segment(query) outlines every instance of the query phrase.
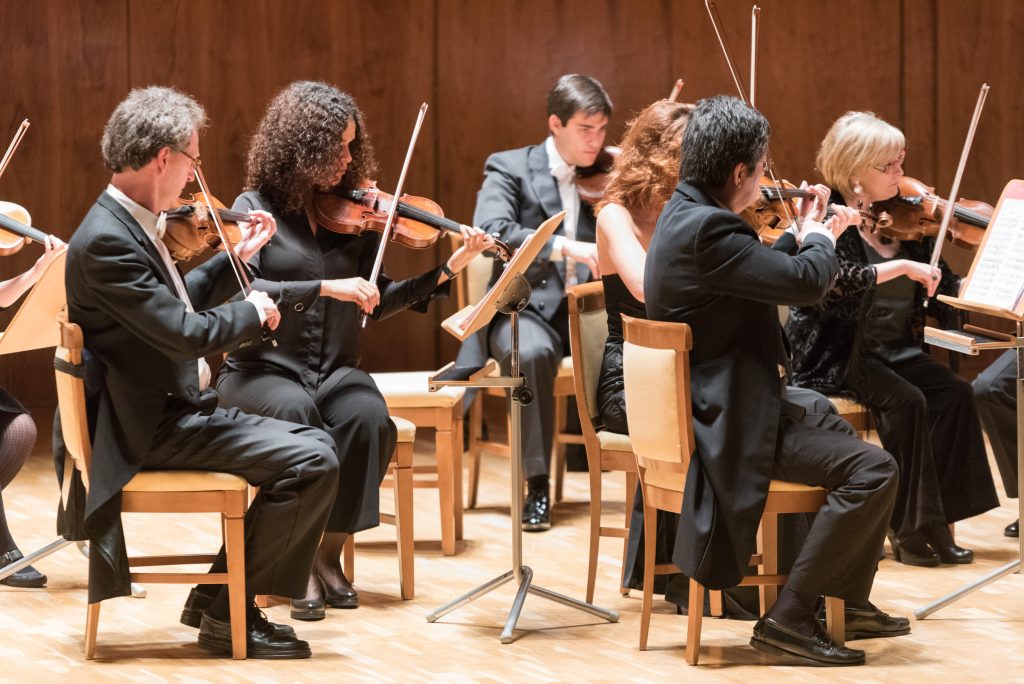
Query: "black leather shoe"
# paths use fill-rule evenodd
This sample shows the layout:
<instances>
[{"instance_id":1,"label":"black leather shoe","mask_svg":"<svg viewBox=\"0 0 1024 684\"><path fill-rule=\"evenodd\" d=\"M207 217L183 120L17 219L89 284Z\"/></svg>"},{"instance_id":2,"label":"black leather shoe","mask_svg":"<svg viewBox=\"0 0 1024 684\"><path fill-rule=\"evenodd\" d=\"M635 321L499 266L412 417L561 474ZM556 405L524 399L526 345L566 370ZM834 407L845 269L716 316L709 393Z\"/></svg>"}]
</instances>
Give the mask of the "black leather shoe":
<instances>
[{"instance_id":1,"label":"black leather shoe","mask_svg":"<svg viewBox=\"0 0 1024 684\"><path fill-rule=\"evenodd\" d=\"M181 613L180 622L188 627L200 628L203 613L213 601L213 597L205 594L194 588L190 592ZM282 636L295 637L295 631L290 625L267 622L274 627L276 632Z\"/></svg>"},{"instance_id":2,"label":"black leather shoe","mask_svg":"<svg viewBox=\"0 0 1024 684\"><path fill-rule=\"evenodd\" d=\"M246 635L247 647L247 657L255 659L289 659L310 658L311 652L308 643L293 636L286 636L279 634L261 612L256 611ZM198 639L198 645L205 650L224 655L232 655L230 621L213 619L208 613L203 613Z\"/></svg>"},{"instance_id":3,"label":"black leather shoe","mask_svg":"<svg viewBox=\"0 0 1024 684\"><path fill-rule=\"evenodd\" d=\"M358 607L359 603L359 597L358 593L347 579L342 575L343 582L337 587L328 587L325 581L318 576L321 586L323 598L326 605L333 608L350 609L354 609Z\"/></svg>"},{"instance_id":4,"label":"black leather shoe","mask_svg":"<svg viewBox=\"0 0 1024 684\"><path fill-rule=\"evenodd\" d=\"M531 532L548 530L551 526L550 517L550 502L546 487L542 490L531 487L527 494L522 513L522 530Z\"/></svg>"},{"instance_id":5,"label":"black leather shoe","mask_svg":"<svg viewBox=\"0 0 1024 684\"><path fill-rule=\"evenodd\" d=\"M0 584L16 588L41 588L46 586L47 577L36 570L33 566L29 565L0 580ZM16 548L0 555L0 570L24 558L22 552Z\"/></svg>"},{"instance_id":6,"label":"black leather shoe","mask_svg":"<svg viewBox=\"0 0 1024 684\"><path fill-rule=\"evenodd\" d=\"M861 650L842 647L835 644L815 621L812 636L807 636L768 617L763 617L755 624L750 644L755 648L766 653L792 656L806 660L815 665L834 666L860 665L865 663L865 653Z\"/></svg>"},{"instance_id":7,"label":"black leather shoe","mask_svg":"<svg viewBox=\"0 0 1024 684\"><path fill-rule=\"evenodd\" d=\"M945 564L965 564L972 563L974 559L973 551L959 546L954 542L951 531L947 525L941 524L930 526L924 529L925 536L930 544L938 553L941 562Z\"/></svg>"},{"instance_id":8,"label":"black leather shoe","mask_svg":"<svg viewBox=\"0 0 1024 684\"><path fill-rule=\"evenodd\" d=\"M321 597L313 599L294 599L290 601L291 606L290 615L292 619L307 621L316 621L324 619L326 616L325 600Z\"/></svg>"},{"instance_id":9,"label":"black leather shoe","mask_svg":"<svg viewBox=\"0 0 1024 684\"><path fill-rule=\"evenodd\" d=\"M894 537L889 539L893 548L895 560L908 565L924 567L935 567L939 565L940 561L939 557L928 544L920 532L916 532L899 540Z\"/></svg>"},{"instance_id":10,"label":"black leather shoe","mask_svg":"<svg viewBox=\"0 0 1024 684\"><path fill-rule=\"evenodd\" d=\"M1015 521L1004 529L1004 536L1014 538L1019 538L1019 521Z\"/></svg>"},{"instance_id":11,"label":"black leather shoe","mask_svg":"<svg viewBox=\"0 0 1024 684\"><path fill-rule=\"evenodd\" d=\"M846 605L844 609L845 635L846 640L901 636L910 633L910 622L908 618L891 616L882 611L869 602L866 608L857 608ZM825 609L822 603L818 615L821 626L825 630Z\"/></svg>"}]
</instances>

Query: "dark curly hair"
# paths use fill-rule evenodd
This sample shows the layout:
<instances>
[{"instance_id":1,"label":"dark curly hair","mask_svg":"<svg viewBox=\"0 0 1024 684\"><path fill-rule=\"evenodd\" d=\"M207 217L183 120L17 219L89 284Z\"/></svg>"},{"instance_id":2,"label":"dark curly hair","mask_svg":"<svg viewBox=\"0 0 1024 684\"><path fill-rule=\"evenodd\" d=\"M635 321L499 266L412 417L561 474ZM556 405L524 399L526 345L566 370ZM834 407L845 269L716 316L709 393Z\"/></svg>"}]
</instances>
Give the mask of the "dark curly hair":
<instances>
[{"instance_id":1,"label":"dark curly hair","mask_svg":"<svg viewBox=\"0 0 1024 684\"><path fill-rule=\"evenodd\" d=\"M378 166L369 137L364 127L364 117L352 96L326 83L309 81L297 81L287 86L271 101L251 141L247 157L246 190L258 190L281 212L299 211L312 191L333 189L327 186L336 174L342 151L342 136L349 122L355 122L356 136L350 146L352 159L338 187L344 189L357 187L361 181L376 178Z\"/></svg>"}]
</instances>

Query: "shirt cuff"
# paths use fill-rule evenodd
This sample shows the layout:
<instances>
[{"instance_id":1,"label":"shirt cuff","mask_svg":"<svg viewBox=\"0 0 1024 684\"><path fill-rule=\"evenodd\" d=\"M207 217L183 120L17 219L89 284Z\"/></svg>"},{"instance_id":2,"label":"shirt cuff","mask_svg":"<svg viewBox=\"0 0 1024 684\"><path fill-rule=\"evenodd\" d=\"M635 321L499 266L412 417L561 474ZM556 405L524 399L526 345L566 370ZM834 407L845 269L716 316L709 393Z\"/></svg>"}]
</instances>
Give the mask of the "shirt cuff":
<instances>
[{"instance_id":1,"label":"shirt cuff","mask_svg":"<svg viewBox=\"0 0 1024 684\"><path fill-rule=\"evenodd\" d=\"M567 238L564 236L555 236L551 251L549 257L550 261L561 261L564 259L563 250Z\"/></svg>"},{"instance_id":2,"label":"shirt cuff","mask_svg":"<svg viewBox=\"0 0 1024 684\"><path fill-rule=\"evenodd\" d=\"M257 313L261 327L266 321L266 312L262 308L257 306L254 302L248 302L253 306Z\"/></svg>"},{"instance_id":3,"label":"shirt cuff","mask_svg":"<svg viewBox=\"0 0 1024 684\"><path fill-rule=\"evenodd\" d=\"M819 234L827 237L834 248L836 241L836 236L822 224L811 220L805 220L799 238L800 242L803 243L807 236L811 234Z\"/></svg>"}]
</instances>

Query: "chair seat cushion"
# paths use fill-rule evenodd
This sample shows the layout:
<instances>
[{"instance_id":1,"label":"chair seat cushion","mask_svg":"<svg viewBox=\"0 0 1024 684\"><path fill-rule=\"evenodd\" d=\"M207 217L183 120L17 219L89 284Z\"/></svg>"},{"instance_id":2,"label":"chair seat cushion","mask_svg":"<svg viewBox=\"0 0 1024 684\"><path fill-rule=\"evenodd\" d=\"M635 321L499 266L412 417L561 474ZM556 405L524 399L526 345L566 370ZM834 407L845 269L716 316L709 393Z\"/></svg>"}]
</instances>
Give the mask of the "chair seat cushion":
<instances>
[{"instance_id":1,"label":"chair seat cushion","mask_svg":"<svg viewBox=\"0 0 1024 684\"><path fill-rule=\"evenodd\" d=\"M770 492L806 492L825 491L820 487L772 479L770 483Z\"/></svg>"},{"instance_id":2,"label":"chair seat cushion","mask_svg":"<svg viewBox=\"0 0 1024 684\"><path fill-rule=\"evenodd\" d=\"M238 491L245 490L248 484L245 478L230 473L190 470L156 470L139 472L123 489L127 492L186 492L219 491Z\"/></svg>"},{"instance_id":3,"label":"chair seat cushion","mask_svg":"<svg viewBox=\"0 0 1024 684\"><path fill-rule=\"evenodd\" d=\"M831 395L827 397L833 405L839 415L859 414L868 412L868 408L854 399L848 397L835 395Z\"/></svg>"},{"instance_id":4,"label":"chair seat cushion","mask_svg":"<svg viewBox=\"0 0 1024 684\"><path fill-rule=\"evenodd\" d=\"M573 373L573 365L571 356L564 356L561 361L558 370L558 377L566 377L564 376L572 377Z\"/></svg>"},{"instance_id":5,"label":"chair seat cushion","mask_svg":"<svg viewBox=\"0 0 1024 684\"><path fill-rule=\"evenodd\" d=\"M396 425L398 437L397 442L402 443L413 442L415 438L416 427L415 424L405 419L399 417L391 416L391 420Z\"/></svg>"},{"instance_id":6,"label":"chair seat cushion","mask_svg":"<svg viewBox=\"0 0 1024 684\"><path fill-rule=\"evenodd\" d=\"M596 432L600 448L606 451L618 451L632 453L632 445L629 436L604 430Z\"/></svg>"},{"instance_id":7,"label":"chair seat cushion","mask_svg":"<svg viewBox=\"0 0 1024 684\"><path fill-rule=\"evenodd\" d=\"M435 392L430 392L428 388L429 378L433 371L415 371L409 372L372 373L371 376L384 397L388 407L397 408L417 408L430 407L449 408L459 401L465 393L465 387L444 387Z\"/></svg>"}]
</instances>

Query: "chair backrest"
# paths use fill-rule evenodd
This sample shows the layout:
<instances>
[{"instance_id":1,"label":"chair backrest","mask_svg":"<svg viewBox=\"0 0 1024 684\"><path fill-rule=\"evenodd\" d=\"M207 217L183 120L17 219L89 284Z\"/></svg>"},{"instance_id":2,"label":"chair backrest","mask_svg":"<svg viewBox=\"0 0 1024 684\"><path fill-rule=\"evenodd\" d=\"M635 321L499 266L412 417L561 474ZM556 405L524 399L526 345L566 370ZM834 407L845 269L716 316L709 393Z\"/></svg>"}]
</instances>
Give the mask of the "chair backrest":
<instances>
[{"instance_id":1,"label":"chair backrest","mask_svg":"<svg viewBox=\"0 0 1024 684\"><path fill-rule=\"evenodd\" d=\"M54 360L56 387L62 435L67 453L74 462L75 467L80 471L85 489L89 490L89 469L91 458L91 447L85 398L83 352L83 334L79 326L67 320L65 312L58 319L60 330L60 343L56 348ZM70 482L71 473L65 468L65 483Z\"/></svg>"},{"instance_id":2,"label":"chair backrest","mask_svg":"<svg viewBox=\"0 0 1024 684\"><path fill-rule=\"evenodd\" d=\"M582 429L585 436L590 432L594 432L592 420L599 412L596 393L608 332L603 283L598 281L573 286L568 291L569 329L575 395Z\"/></svg>"},{"instance_id":3,"label":"chair backrest","mask_svg":"<svg viewBox=\"0 0 1024 684\"><path fill-rule=\"evenodd\" d=\"M626 408L631 440L640 468L666 472L685 473L694 448L690 394L689 351L692 347L692 333L688 324L649 321L623 315L624 337L623 362Z\"/></svg>"}]
</instances>

